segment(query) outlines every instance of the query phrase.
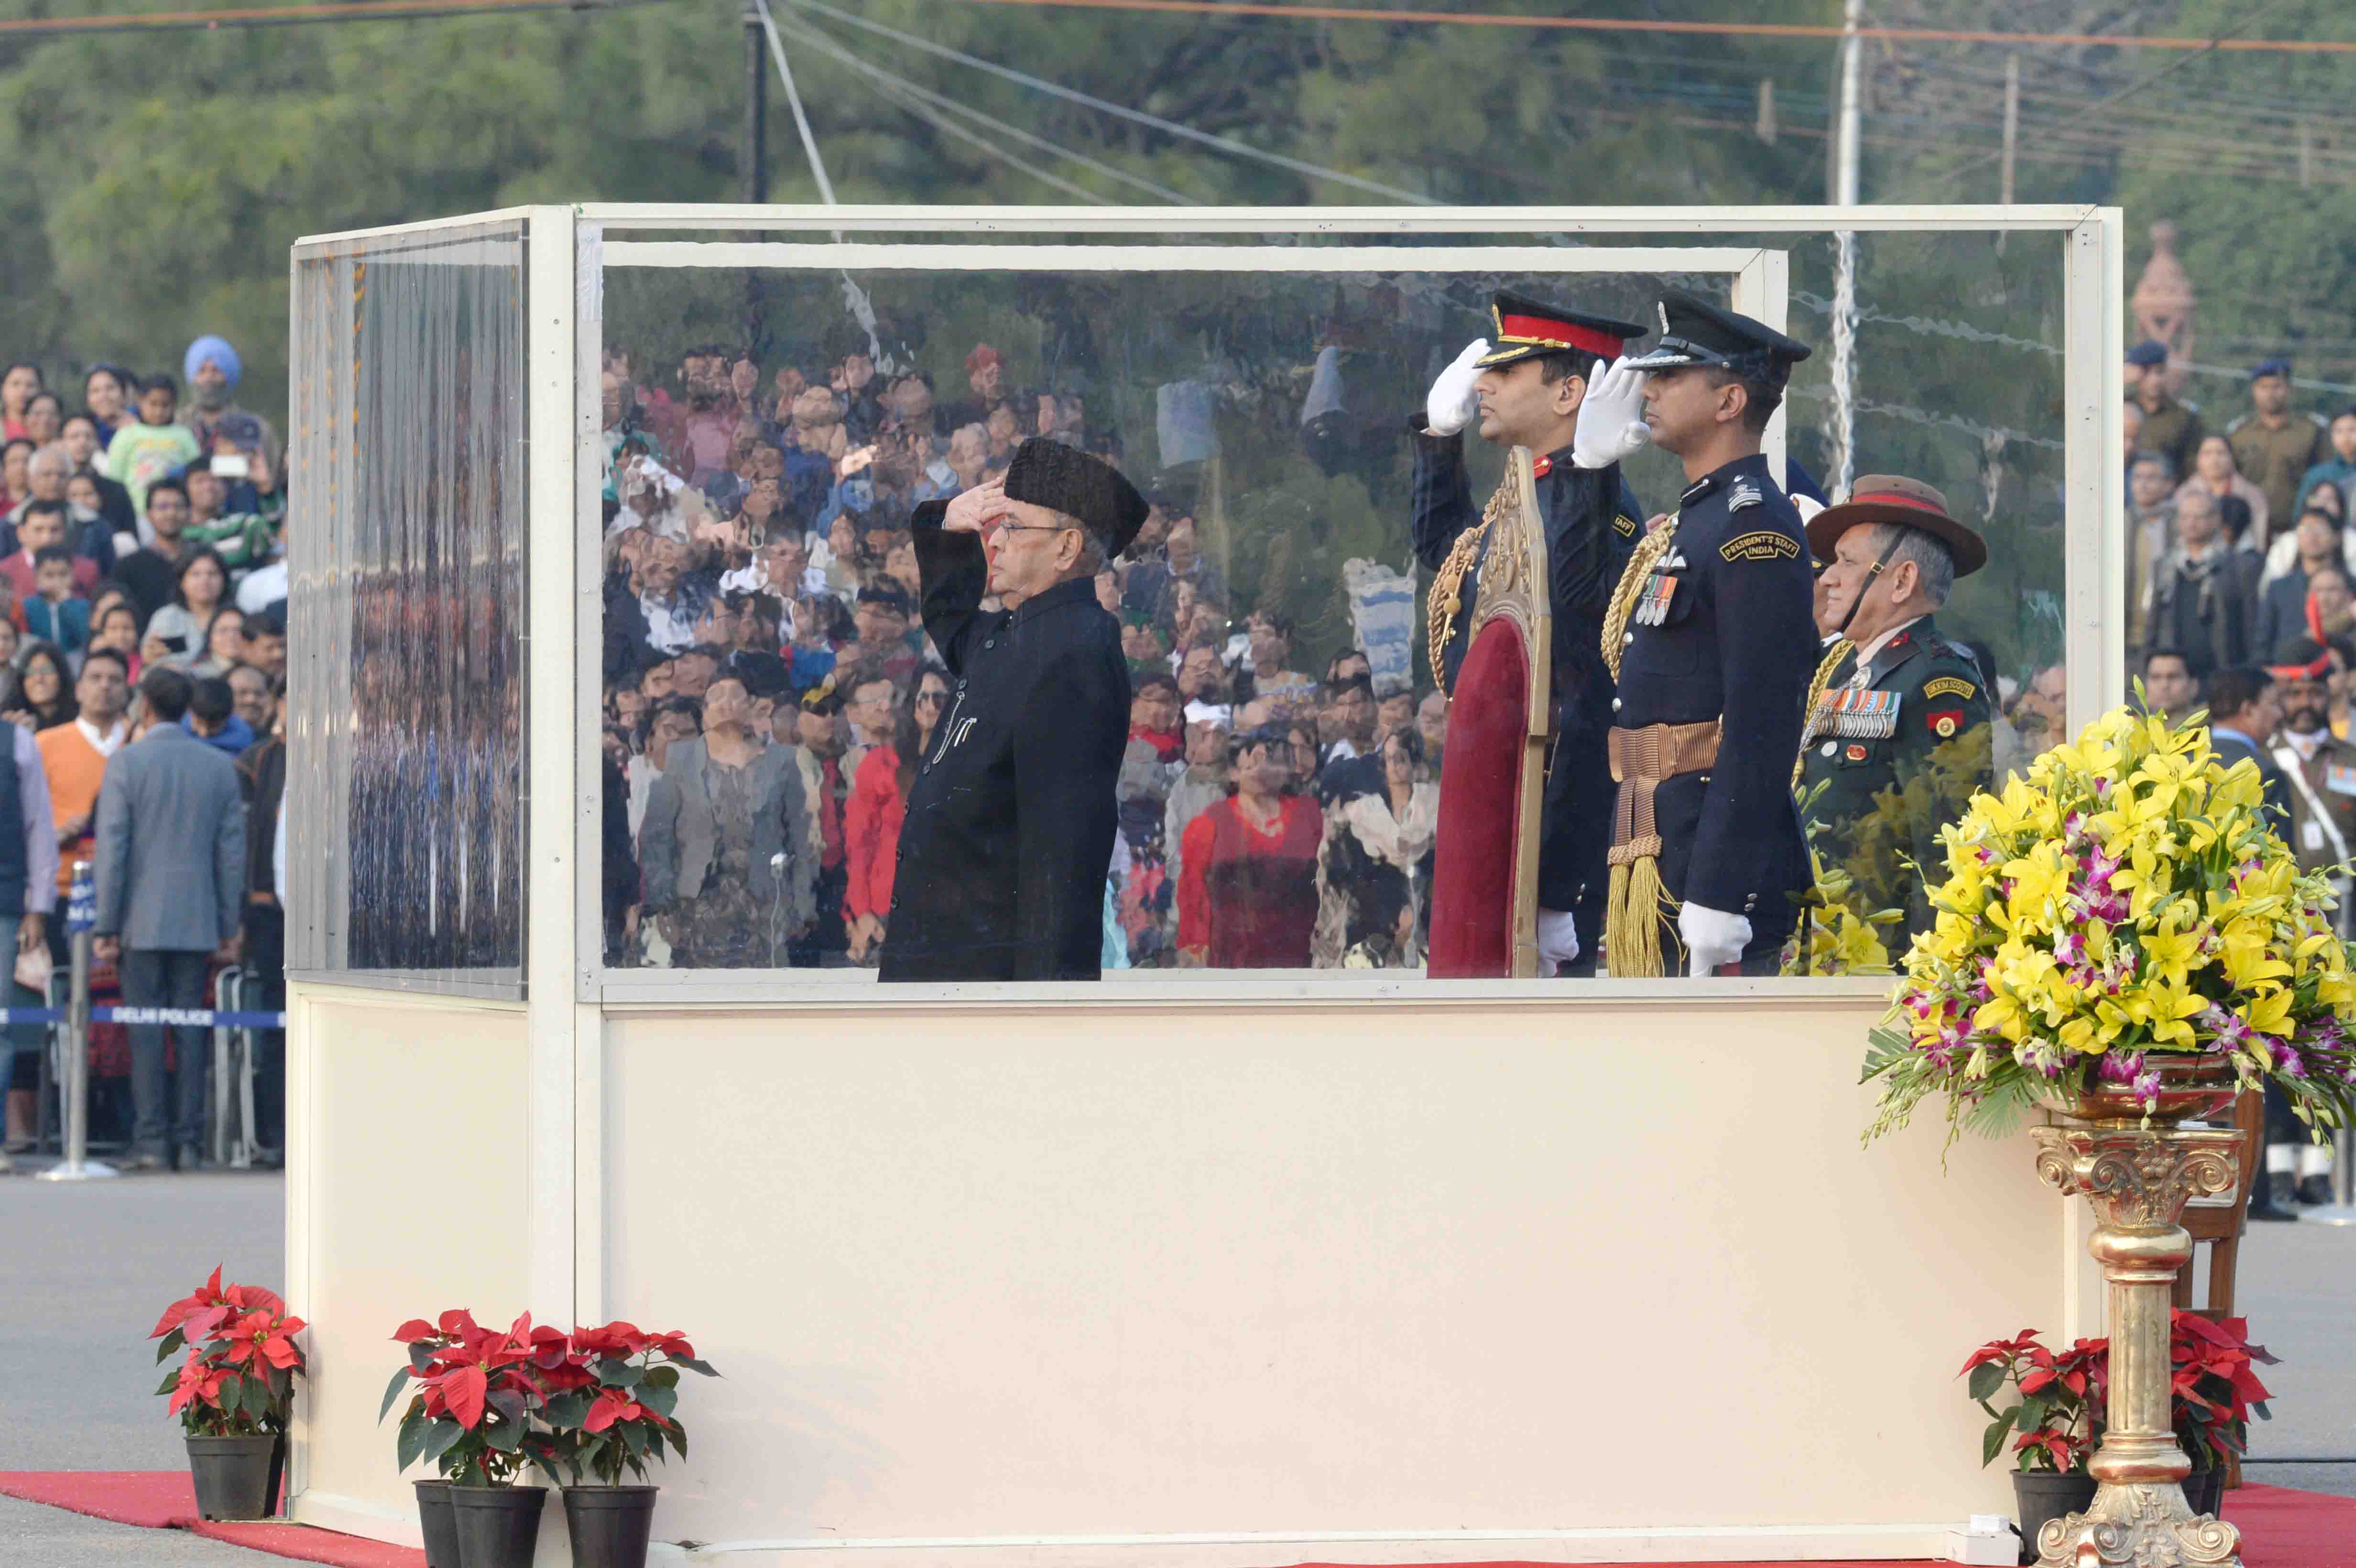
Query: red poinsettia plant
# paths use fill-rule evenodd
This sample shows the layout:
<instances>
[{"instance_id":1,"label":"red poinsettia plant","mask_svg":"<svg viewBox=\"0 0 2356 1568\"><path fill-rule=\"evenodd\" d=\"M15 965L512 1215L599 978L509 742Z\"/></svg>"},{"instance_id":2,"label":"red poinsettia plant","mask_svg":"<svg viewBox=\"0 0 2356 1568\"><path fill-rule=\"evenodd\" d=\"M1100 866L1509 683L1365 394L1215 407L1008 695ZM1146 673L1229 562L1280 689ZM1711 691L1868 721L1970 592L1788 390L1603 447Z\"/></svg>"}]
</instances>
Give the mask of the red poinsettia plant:
<instances>
[{"instance_id":1,"label":"red poinsettia plant","mask_svg":"<svg viewBox=\"0 0 2356 1568\"><path fill-rule=\"evenodd\" d=\"M2171 1422L2176 1436L2198 1470L2222 1467L2227 1456L2239 1456L2246 1452L2248 1419L2252 1413L2269 1420L2268 1392L2254 1374L2254 1364L2277 1364L2279 1359L2248 1340L2246 1318L2214 1320L2179 1308L2173 1315L2171 1343L2172 1371Z\"/></svg>"},{"instance_id":2,"label":"red poinsettia plant","mask_svg":"<svg viewBox=\"0 0 2356 1568\"><path fill-rule=\"evenodd\" d=\"M541 1417L551 1429L554 1463L577 1485L585 1472L604 1485L620 1485L625 1471L643 1481L648 1460L661 1460L668 1450L686 1457L688 1438L675 1413L680 1369L717 1377L713 1369L695 1356L691 1344L680 1333L647 1331L619 1320L600 1326L574 1329L561 1358L543 1367L550 1393Z\"/></svg>"},{"instance_id":3,"label":"red poinsettia plant","mask_svg":"<svg viewBox=\"0 0 2356 1568\"><path fill-rule=\"evenodd\" d=\"M1983 1437L1983 1465L1993 1462L2010 1435L2019 1470L2081 1474L2100 1436L2107 1392L2107 1341L2083 1339L2059 1353L2041 1344L2035 1331L2025 1329L2012 1339L1994 1341L1975 1350L1962 1370L1969 1394L1992 1419ZM1990 1402L2008 1386L2017 1397L2001 1412Z\"/></svg>"},{"instance_id":4,"label":"red poinsettia plant","mask_svg":"<svg viewBox=\"0 0 2356 1568\"><path fill-rule=\"evenodd\" d=\"M2082 1475L2107 1424L2108 1339L2079 1339L2067 1351L2052 1352L2029 1329L2011 1339L1994 1341L1975 1350L1962 1370L1970 1395L1992 1418L1984 1436L1983 1464L1993 1462L2010 1435L2019 1469ZM2267 1392L2253 1370L2254 1364L2276 1364L2278 1359L2248 1340L2245 1318L2214 1320L2178 1308L2171 1318L2171 1426L2196 1470L2212 1469L2245 1451L2248 1417L2270 1418ZM2000 1412L1990 1401L2009 1383L2019 1399Z\"/></svg>"},{"instance_id":5,"label":"red poinsettia plant","mask_svg":"<svg viewBox=\"0 0 2356 1568\"><path fill-rule=\"evenodd\" d=\"M187 1435L199 1436L256 1435L284 1432L290 1417L294 1379L305 1371L305 1355L294 1339L307 1325L287 1312L281 1297L262 1286L222 1283L220 1266L202 1285L166 1308L149 1337L161 1339L155 1359L160 1363L185 1348L189 1353L181 1366L165 1376L156 1393L169 1396L168 1413L179 1417Z\"/></svg>"},{"instance_id":6,"label":"red poinsettia plant","mask_svg":"<svg viewBox=\"0 0 2356 1568\"><path fill-rule=\"evenodd\" d=\"M408 1348L409 1362L395 1372L379 1412L380 1422L412 1381L417 1385L398 1427L397 1456L400 1469L420 1461L434 1465L444 1478L470 1486L511 1486L527 1462L547 1462L551 1452L548 1435L533 1429L531 1417L547 1401L541 1359L562 1350L565 1336L552 1328L535 1328L526 1313L503 1332L484 1328L464 1307L442 1312L434 1322L415 1318L401 1326L392 1338Z\"/></svg>"}]
</instances>

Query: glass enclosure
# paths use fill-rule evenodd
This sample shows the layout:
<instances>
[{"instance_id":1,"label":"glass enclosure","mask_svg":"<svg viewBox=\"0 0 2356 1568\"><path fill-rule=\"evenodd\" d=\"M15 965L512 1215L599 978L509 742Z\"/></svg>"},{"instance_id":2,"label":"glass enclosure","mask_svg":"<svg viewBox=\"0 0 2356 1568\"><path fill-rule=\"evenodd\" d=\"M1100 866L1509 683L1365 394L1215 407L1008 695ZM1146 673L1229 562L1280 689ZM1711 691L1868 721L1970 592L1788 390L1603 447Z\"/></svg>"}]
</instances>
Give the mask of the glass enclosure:
<instances>
[{"instance_id":1,"label":"glass enclosure","mask_svg":"<svg viewBox=\"0 0 2356 1568\"><path fill-rule=\"evenodd\" d=\"M1988 567L1955 583L1934 624L1967 653L1987 713L1956 778L1982 784L2049 744L2063 722L2065 615L2064 235L2057 231L1871 233L1857 236L1854 379L1839 395L1832 347L1837 245L1831 234L1553 236L1370 242L1307 235L1209 244L1139 234L1051 247L1001 234L986 243L826 246L658 240L612 229L583 260L602 272L597 319L599 512L579 525L601 552L596 661L605 778L599 939L609 979L698 969L795 970L798 980L868 981L891 925L898 840L919 759L934 755L961 688L924 630L916 509L1000 475L1021 442L1041 438L1102 456L1137 484L1153 508L1137 543L1097 577L1098 601L1117 619L1130 700L1101 919L1105 979L1222 967L1421 972L1451 709L1427 646L1433 567L1409 537L1427 388L1472 337L1492 336L1491 296L1503 288L1655 332L1667 286L1776 322L1809 347L1766 443L1788 489L1819 495L1860 474L1899 475L1931 485L1988 542ZM1688 477L1674 456L1646 449L1623 464L1632 521L1675 511ZM1503 453L1467 430L1460 443L1475 507L1497 483ZM1859 951L1829 965L1795 949L1791 974L1870 971ZM1252 840L1226 829L1238 793L1265 806ZM1241 900L1267 941L1217 939ZM1884 816L1949 809L1899 792L1881 802ZM1819 855L1836 866L1854 849L1820 820Z\"/></svg>"},{"instance_id":2,"label":"glass enclosure","mask_svg":"<svg viewBox=\"0 0 2356 1568\"><path fill-rule=\"evenodd\" d=\"M516 220L299 247L294 262L294 333L292 455L297 509L291 542L289 747L300 760L288 778L289 972L296 976L497 997L521 997L524 929L522 720L526 533L524 224Z\"/></svg>"}]
</instances>

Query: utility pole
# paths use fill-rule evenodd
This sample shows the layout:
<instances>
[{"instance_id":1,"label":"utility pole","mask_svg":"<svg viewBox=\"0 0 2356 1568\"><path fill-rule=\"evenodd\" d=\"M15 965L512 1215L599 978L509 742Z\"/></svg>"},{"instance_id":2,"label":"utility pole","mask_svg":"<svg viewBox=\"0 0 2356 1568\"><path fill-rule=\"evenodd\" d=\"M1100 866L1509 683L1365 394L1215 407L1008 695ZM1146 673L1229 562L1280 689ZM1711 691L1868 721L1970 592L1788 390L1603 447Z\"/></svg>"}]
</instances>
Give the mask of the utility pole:
<instances>
[{"instance_id":1,"label":"utility pole","mask_svg":"<svg viewBox=\"0 0 2356 1568\"><path fill-rule=\"evenodd\" d=\"M1854 421L1856 335L1856 236L1852 230L1836 232L1837 265L1832 329L1831 381L1828 432L1832 461L1825 481L1826 491L1837 500L1847 496L1855 474ZM1834 201L1839 208L1858 205L1861 126L1860 82L1862 41L1857 34L1861 22L1862 0L1846 0L1837 131Z\"/></svg>"},{"instance_id":2,"label":"utility pole","mask_svg":"<svg viewBox=\"0 0 2356 1568\"><path fill-rule=\"evenodd\" d=\"M2008 54L2006 59L2000 199L2003 205L2014 205L2019 101L2019 61L2018 54Z\"/></svg>"},{"instance_id":3,"label":"utility pole","mask_svg":"<svg viewBox=\"0 0 2356 1568\"><path fill-rule=\"evenodd\" d=\"M744 203L756 206L766 204L768 198L766 134L766 81L769 66L763 17L757 8L747 3L742 15L745 45L745 112L740 163ZM744 269L744 308L747 331L745 348L758 364L764 360L769 347L766 312L766 290L760 268ZM742 238L755 240L761 236L748 233Z\"/></svg>"},{"instance_id":4,"label":"utility pole","mask_svg":"<svg viewBox=\"0 0 2356 1568\"><path fill-rule=\"evenodd\" d=\"M766 150L766 86L768 70L764 27L758 11L748 6L742 15L745 41L746 105L740 165L744 178L743 200L751 205L766 204L768 197Z\"/></svg>"}]
</instances>

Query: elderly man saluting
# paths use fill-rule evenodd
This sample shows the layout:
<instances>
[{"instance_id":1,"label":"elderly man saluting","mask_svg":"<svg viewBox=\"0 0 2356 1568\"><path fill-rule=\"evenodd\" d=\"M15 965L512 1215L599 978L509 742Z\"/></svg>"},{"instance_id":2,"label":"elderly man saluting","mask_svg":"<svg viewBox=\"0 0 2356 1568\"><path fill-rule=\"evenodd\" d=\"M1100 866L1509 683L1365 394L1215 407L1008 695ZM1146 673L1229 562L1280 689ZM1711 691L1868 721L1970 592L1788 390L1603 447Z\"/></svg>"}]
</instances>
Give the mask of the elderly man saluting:
<instances>
[{"instance_id":1,"label":"elderly man saluting","mask_svg":"<svg viewBox=\"0 0 2356 1568\"><path fill-rule=\"evenodd\" d=\"M1116 619L1097 602L1093 577L1134 539L1149 508L1138 490L1102 460L1053 442L1033 439L1018 448L1002 479L917 507L912 521L926 628L956 683L908 795L880 980L1098 979L1107 871L1116 827L1115 784L1128 733L1130 690ZM998 595L1002 610L983 611L984 591Z\"/></svg>"}]
</instances>

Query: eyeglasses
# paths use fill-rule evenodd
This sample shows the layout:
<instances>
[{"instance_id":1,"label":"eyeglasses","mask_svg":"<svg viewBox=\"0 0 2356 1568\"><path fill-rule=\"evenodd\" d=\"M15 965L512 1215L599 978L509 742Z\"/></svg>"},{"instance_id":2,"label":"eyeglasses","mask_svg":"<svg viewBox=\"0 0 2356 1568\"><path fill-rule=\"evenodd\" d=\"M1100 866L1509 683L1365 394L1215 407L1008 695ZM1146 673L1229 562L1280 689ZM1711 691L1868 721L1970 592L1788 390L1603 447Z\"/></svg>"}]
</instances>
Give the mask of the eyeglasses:
<instances>
[{"instance_id":1,"label":"eyeglasses","mask_svg":"<svg viewBox=\"0 0 2356 1568\"><path fill-rule=\"evenodd\" d=\"M926 691L918 693L915 700L916 704L939 706L946 701L947 693L937 691Z\"/></svg>"},{"instance_id":2,"label":"eyeglasses","mask_svg":"<svg viewBox=\"0 0 2356 1568\"><path fill-rule=\"evenodd\" d=\"M1077 531L1069 525L1027 525L1011 522L1000 522L995 528L995 532L1044 531L1051 532Z\"/></svg>"}]
</instances>

